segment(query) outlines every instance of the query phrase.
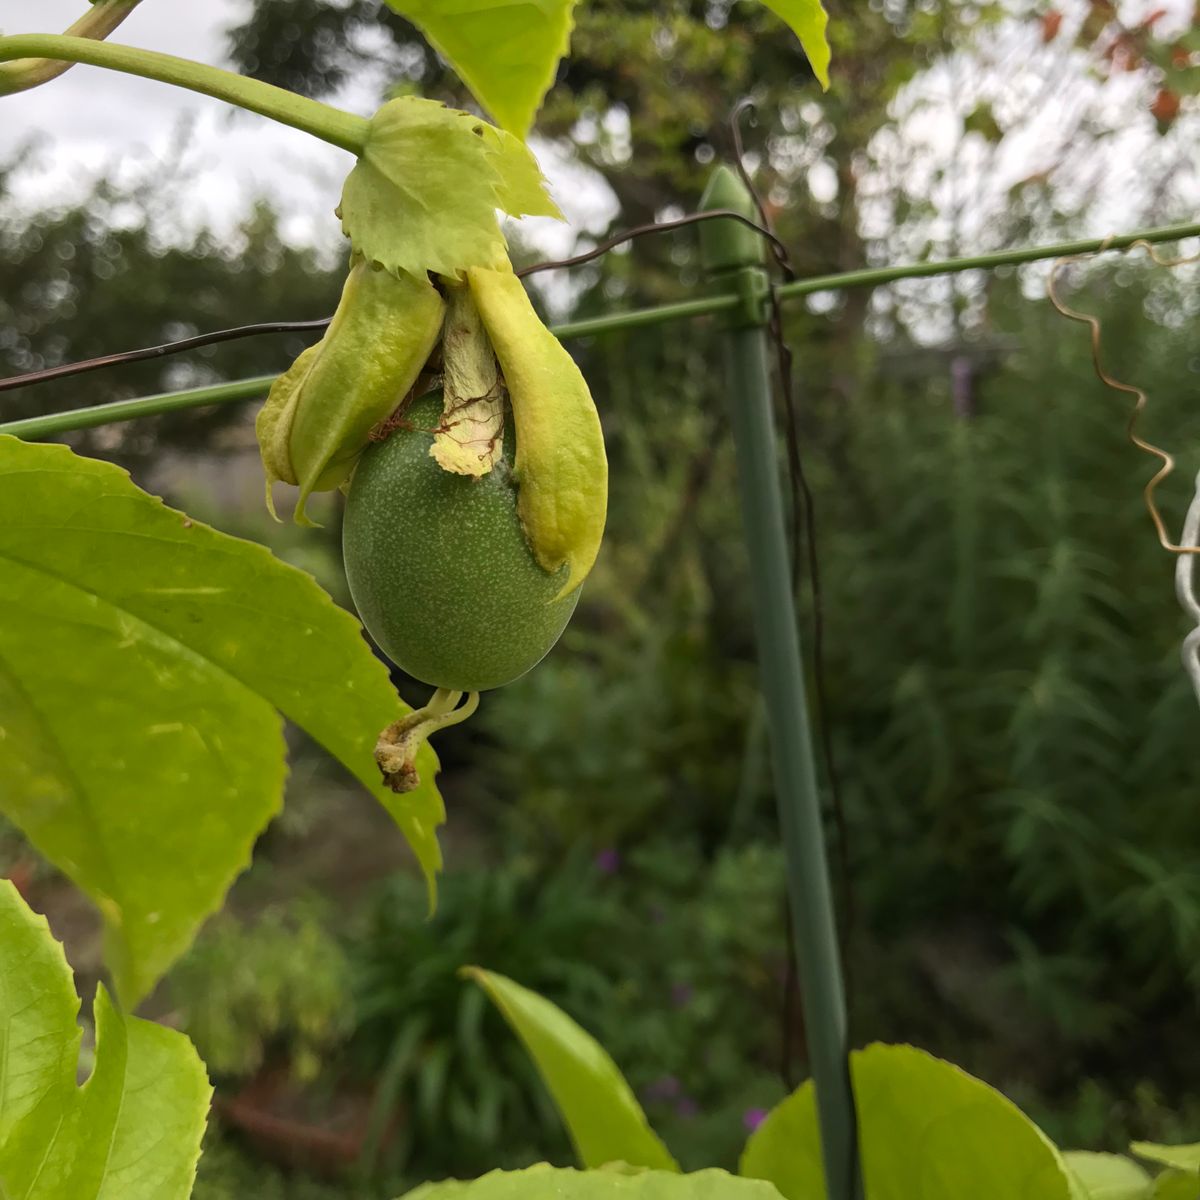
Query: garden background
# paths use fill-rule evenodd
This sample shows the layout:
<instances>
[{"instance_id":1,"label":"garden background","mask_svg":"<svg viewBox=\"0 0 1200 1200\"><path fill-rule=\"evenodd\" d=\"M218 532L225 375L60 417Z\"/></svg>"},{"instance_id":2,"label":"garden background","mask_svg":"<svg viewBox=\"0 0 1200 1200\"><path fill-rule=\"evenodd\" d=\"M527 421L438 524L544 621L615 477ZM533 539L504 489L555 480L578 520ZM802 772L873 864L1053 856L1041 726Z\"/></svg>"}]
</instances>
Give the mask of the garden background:
<instances>
[{"instance_id":1,"label":"garden background","mask_svg":"<svg viewBox=\"0 0 1200 1200\"><path fill-rule=\"evenodd\" d=\"M685 1166L732 1165L746 1129L808 1070L787 955L783 891L726 424L709 331L701 322L572 341L603 418L614 480L606 545L564 642L523 681L485 697L478 718L441 738L447 870L438 917L426 924L422 888L386 815L297 734L287 804L219 917L153 997L149 1011L191 1035L217 1083L218 1105L195 1196L303 1198L394 1195L413 1181L570 1157L564 1134L520 1047L454 969L472 961L514 977L564 1007L607 1046ZM1085 334L1049 307L1043 266L814 296L787 310L824 589L824 712L845 822L829 821L846 935L852 1041L913 1041L1002 1088L1064 1145L1118 1150L1131 1138L1193 1142L1200 1134L1199 715L1177 659L1184 622L1139 494L1150 467L1125 441L1123 402L1094 379ZM729 111L742 94L757 100L746 161L802 276L1169 223L1197 212L1197 15L1186 5L892 3L832 7L835 87L821 95L795 42L769 13L749 4L588 1L533 141L585 247L608 232L694 210L713 161L730 156ZM193 219L217 131L242 139L253 118L223 118L148 147L115 128L106 160L64 172L54 141L5 133L7 160L0 172L0 356L5 374L249 321L322 316L333 309L345 265L327 198L298 163L296 187L220 200L206 229ZM71 435L76 449L128 466L137 482L222 529L264 541L345 600L333 499L318 534L271 523L263 509L251 405L230 405ZM214 6L232 67L324 98L365 60L380 90L414 91L468 107L471 100L404 21L371 0L237 0ZM1073 273L1073 303L1103 316L1107 362L1150 392L1147 435L1182 452L1163 502L1177 529L1198 457L1195 273L1148 270L1136 254ZM280 334L5 395L4 418L283 369L305 342ZM651 239L549 281L540 296L556 318L682 298L702 283L692 230ZM99 971L98 924L75 891L5 831L6 871L51 922L89 995ZM538 227L513 239L518 264L572 248Z\"/></svg>"}]
</instances>

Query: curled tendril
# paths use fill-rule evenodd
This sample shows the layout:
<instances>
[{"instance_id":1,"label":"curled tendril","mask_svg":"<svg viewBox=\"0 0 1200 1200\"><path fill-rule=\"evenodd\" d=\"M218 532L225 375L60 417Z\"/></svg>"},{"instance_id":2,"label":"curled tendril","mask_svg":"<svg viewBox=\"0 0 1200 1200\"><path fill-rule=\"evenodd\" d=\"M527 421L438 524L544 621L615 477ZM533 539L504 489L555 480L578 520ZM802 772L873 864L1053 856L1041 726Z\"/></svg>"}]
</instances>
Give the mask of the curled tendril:
<instances>
[{"instance_id":1,"label":"curled tendril","mask_svg":"<svg viewBox=\"0 0 1200 1200\"><path fill-rule=\"evenodd\" d=\"M1057 284L1060 271L1068 265L1088 259L1111 248L1108 239L1094 254L1078 255L1057 259L1053 264L1047 283L1047 296L1057 311L1064 316L1087 325L1090 331L1091 356L1096 375L1104 385L1111 389L1134 397L1134 404L1126 426L1126 437L1135 447L1159 460L1161 465L1143 489L1143 499L1156 531L1160 545L1169 552L1189 558L1200 553L1195 530L1189 535L1186 530L1181 544L1172 543L1155 500L1157 487L1175 470L1175 459L1169 452L1147 441L1137 433L1138 418L1148 403L1147 393L1141 387L1118 380L1105 369L1101 361L1101 320L1094 315L1070 308L1058 297ZM1146 250L1155 264L1161 267L1174 267L1200 261L1200 254L1176 258L1161 257L1150 242L1139 240L1131 243L1127 249L1141 248ZM1200 695L1200 674L1192 676ZM1196 617L1200 623L1200 610ZM1196 657L1193 646L1192 659Z\"/></svg>"}]
</instances>

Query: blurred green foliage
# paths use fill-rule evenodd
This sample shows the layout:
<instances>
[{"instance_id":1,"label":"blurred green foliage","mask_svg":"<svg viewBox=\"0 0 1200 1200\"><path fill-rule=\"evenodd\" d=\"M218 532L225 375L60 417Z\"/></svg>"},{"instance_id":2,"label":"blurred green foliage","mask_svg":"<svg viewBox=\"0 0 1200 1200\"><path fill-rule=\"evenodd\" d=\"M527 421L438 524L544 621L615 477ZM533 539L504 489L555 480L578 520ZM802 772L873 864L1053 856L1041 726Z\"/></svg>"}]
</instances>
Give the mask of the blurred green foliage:
<instances>
[{"instance_id":1,"label":"blurred green foliage","mask_svg":"<svg viewBox=\"0 0 1200 1200\"><path fill-rule=\"evenodd\" d=\"M561 1124L524 1051L477 989L457 978L458 967L474 963L527 982L565 1008L609 1048L657 1121L674 1134L674 1148L692 1165L733 1164L740 1146L742 1109L776 1099L777 1024L763 1017L778 989L778 919L782 870L778 854L753 846L721 853L713 865L686 845L654 842L625 858L608 848L593 858L570 852L555 863L524 855L447 873L437 916L423 920L417 881L401 875L386 884L350 936L348 951L355 969L356 1029L348 1049L350 1061L379 1083L376 1118L381 1129L390 1110L401 1133L379 1155L378 1172L408 1181L526 1164L544 1158L566 1164L572 1160Z\"/></svg>"},{"instance_id":2,"label":"blurred green foliage","mask_svg":"<svg viewBox=\"0 0 1200 1200\"><path fill-rule=\"evenodd\" d=\"M1041 300L1037 273L999 273L953 285L927 280L790 307L824 584L825 681L848 833L853 1040L911 1040L962 1064L1019 1100L1060 1144L1120 1149L1131 1137L1194 1141L1200 1126L1200 718L1176 657L1184 627L1172 595L1172 562L1158 547L1139 497L1154 464L1126 443L1127 402L1093 380L1085 334ZM803 1027L782 1014L787 965L777 842L723 396L710 328L701 324L572 342L605 420L613 480L608 539L574 623L560 647L443 745L451 868L431 924L415 880L396 879L290 960L296 918L269 917L242 930L222 923L177 974L174 987L196 1033L233 1075L250 1070L273 1045L348 1060L377 1093L370 1143L378 1177L466 1173L537 1156L566 1161L566 1141L520 1048L453 972L466 961L509 974L559 1003L607 1045L685 1165L730 1162L746 1121L782 1093L780 1053L790 1039L803 1076ZM760 99L760 125L746 129L759 180L805 274L960 248L872 155L899 89L944 48L996 14L992 5L866 4L836 15L841 85L823 98L804 88L802 64L759 6L589 2L541 131L601 174L627 225L694 202L714 156L728 153L725 116L741 93ZM286 245L270 212L256 210L232 244L205 235L180 248L156 240L158 181L130 197L101 182L85 207L0 222L0 354L11 371L249 320L318 315L333 308L341 265ZM1132 263L1088 271L1073 303L1103 311L1106 361L1152 396L1145 431L1182 454L1178 476L1163 489L1169 527L1177 529L1199 457L1194 274L1146 273ZM356 66L383 60L382 82L461 102L461 89L396 16L382 48L369 37L381 6L369 0L255 0L231 36L236 63L283 84L323 94ZM643 243L574 273L576 316L676 296L700 286L689 233ZM259 372L284 364L300 344L292 338L231 344L189 359L92 376L89 401ZM81 449L147 464L167 448L227 452L246 410L176 416L82 437ZM269 540L343 596L336 565L336 513L323 533L278 535L202 479L187 507L233 531ZM318 1184L252 1165L232 1143L206 1158L197 1196L311 1200ZM1012 205L977 237L988 248L1059 233L1078 216L1042 179L1013 190ZM7 414L79 403L78 382L21 395ZM889 214L886 233L865 236L869 198ZM825 165L837 198L818 201L809 172ZM255 869L286 873L286 845Z\"/></svg>"},{"instance_id":3,"label":"blurred green foliage","mask_svg":"<svg viewBox=\"0 0 1200 1200\"><path fill-rule=\"evenodd\" d=\"M618 916L587 862L576 857L557 870L520 857L471 871L451 871L444 879L437 915L427 921L418 880L402 875L391 880L369 906L361 928L352 933L357 1026L349 1051L366 1075L379 1078L378 1121L393 1113L399 1117L400 1137L380 1155L379 1169L385 1173L404 1172L412 1180L486 1171L490 1166L516 1166L535 1160L538 1147L565 1162L565 1142L557 1118L520 1046L510 1038L480 992L457 978L458 967L475 962L537 980L587 1019L603 1012L612 984L593 954L610 939Z\"/></svg>"},{"instance_id":4,"label":"blurred green foliage","mask_svg":"<svg viewBox=\"0 0 1200 1200\"><path fill-rule=\"evenodd\" d=\"M247 1078L272 1059L284 1061L297 1082L312 1081L349 1032L352 1019L349 968L343 949L311 907L297 901L286 912L269 909L247 924L224 914L212 922L170 975L170 987L179 1020L214 1077Z\"/></svg>"},{"instance_id":5,"label":"blurred green foliage","mask_svg":"<svg viewBox=\"0 0 1200 1200\"><path fill-rule=\"evenodd\" d=\"M345 1183L322 1181L300 1174L282 1171L254 1159L211 1127L204 1143L191 1200L315 1200L346 1200L347 1193Z\"/></svg>"},{"instance_id":6,"label":"blurred green foliage","mask_svg":"<svg viewBox=\"0 0 1200 1200\"><path fill-rule=\"evenodd\" d=\"M998 289L991 308L997 331L1013 339L1013 352L975 381L974 412L955 418L948 379L888 380L885 359L857 414L847 414L845 452L853 483L820 467L833 729L846 771L845 799L851 823L853 869L862 910L883 939L956 910L974 912L1008 942L1009 979L1030 998L1057 1049L1045 1078L1069 1088L1101 1059L1126 1053L1133 1030L1152 1014L1163 1049L1193 1020L1200 989L1200 883L1189 848L1200 835L1195 746L1198 712L1177 656L1184 626L1171 589L1174 560L1159 548L1139 493L1156 465L1126 441L1127 398L1103 389L1092 375L1085 331L1052 315L1047 306ZM1074 302L1105 315L1107 365L1146 388L1153 399L1141 431L1180 452L1180 473L1162 491L1169 527L1178 528L1200 455L1195 400L1200 367L1182 316L1194 307L1188 279L1146 274L1130 266L1091 275ZM1178 1088L1189 1087L1198 1063L1177 1045L1154 1066Z\"/></svg>"},{"instance_id":7,"label":"blurred green foliage","mask_svg":"<svg viewBox=\"0 0 1200 1200\"><path fill-rule=\"evenodd\" d=\"M745 1136L745 1113L771 1105L784 1094L778 1078L779 1030L773 1010L783 969L779 940L782 865L779 852L754 845L723 852L710 865L696 847L650 841L626 857L608 848L593 857L576 852L554 866L528 856L455 868L446 875L437 916L425 920L420 880L400 874L385 882L331 940L328 907L282 915L272 909L242 925L224 916L170 976L175 1011L227 1096L264 1064L289 1064L294 1084L325 1093L364 1084L374 1091L358 1175L370 1194L390 1195L420 1180L548 1159L567 1165L572 1156L560 1121L526 1054L478 989L457 978L458 967L477 962L527 981L568 1010L608 1046L683 1163L733 1166ZM211 1135L219 1148L204 1168L198 1197L223 1196L218 1181L254 1171L235 1141ZM293 1186L267 1172L262 1187Z\"/></svg>"}]
</instances>

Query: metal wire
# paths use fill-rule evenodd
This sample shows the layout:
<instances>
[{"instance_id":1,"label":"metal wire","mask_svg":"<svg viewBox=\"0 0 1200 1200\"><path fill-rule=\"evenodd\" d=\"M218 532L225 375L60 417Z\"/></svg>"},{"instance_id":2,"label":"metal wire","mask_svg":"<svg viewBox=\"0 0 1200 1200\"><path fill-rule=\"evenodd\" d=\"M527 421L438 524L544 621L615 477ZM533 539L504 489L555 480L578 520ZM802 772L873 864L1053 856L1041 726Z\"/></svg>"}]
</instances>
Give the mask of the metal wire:
<instances>
[{"instance_id":1,"label":"metal wire","mask_svg":"<svg viewBox=\"0 0 1200 1200\"><path fill-rule=\"evenodd\" d=\"M60 379L108 367L165 357L223 342L270 333L322 330L328 326L330 317L305 321L272 322L251 324L194 336L159 345L111 354L0 379L0 392Z\"/></svg>"},{"instance_id":2,"label":"metal wire","mask_svg":"<svg viewBox=\"0 0 1200 1200\"><path fill-rule=\"evenodd\" d=\"M154 346L119 352L0 379L0 393L110 367L164 357L224 342L273 333L322 332L327 328L332 317L306 320L254 323L173 341ZM715 218L734 219L756 231L772 245L776 256L786 258L787 250L769 228L755 223L737 212L716 210L685 215L681 218L637 226L607 239L588 251L567 258L536 263L514 272L521 278L540 272L580 265L600 257L620 245L647 235L671 231Z\"/></svg>"}]
</instances>

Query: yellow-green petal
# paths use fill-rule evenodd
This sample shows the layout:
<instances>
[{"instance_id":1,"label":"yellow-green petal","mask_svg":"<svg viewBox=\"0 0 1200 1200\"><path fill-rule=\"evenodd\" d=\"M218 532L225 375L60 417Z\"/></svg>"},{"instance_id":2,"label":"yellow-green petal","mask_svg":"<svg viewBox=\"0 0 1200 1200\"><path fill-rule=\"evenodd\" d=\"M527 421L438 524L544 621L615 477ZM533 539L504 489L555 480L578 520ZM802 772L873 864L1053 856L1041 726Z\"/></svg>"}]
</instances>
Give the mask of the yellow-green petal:
<instances>
[{"instance_id":1,"label":"yellow-green petal","mask_svg":"<svg viewBox=\"0 0 1200 1200\"><path fill-rule=\"evenodd\" d=\"M282 375L275 380L265 401L256 418L256 431L266 478L266 502L272 516L276 516L273 497L273 486L277 481L295 485L297 481L291 462L290 435L301 385L308 373L320 345L318 343L305 349Z\"/></svg>"},{"instance_id":2,"label":"yellow-green petal","mask_svg":"<svg viewBox=\"0 0 1200 1200\"><path fill-rule=\"evenodd\" d=\"M427 279L391 275L359 258L351 269L331 325L319 343L305 351L275 385L258 419L258 434L269 486L274 478L300 486L294 519L305 524L304 505L311 492L336 489L349 475L374 426L391 414L411 389L436 344L444 314L444 301Z\"/></svg>"},{"instance_id":3,"label":"yellow-green petal","mask_svg":"<svg viewBox=\"0 0 1200 1200\"><path fill-rule=\"evenodd\" d=\"M559 595L566 595L581 584L595 561L603 535L607 504L607 461L599 418L585 380L568 352L540 321L520 281L512 271L473 267L468 272L469 285L502 370L512 406L517 444L514 468L519 487L518 509L529 543L540 566L553 573L566 563L570 571Z\"/></svg>"}]
</instances>

